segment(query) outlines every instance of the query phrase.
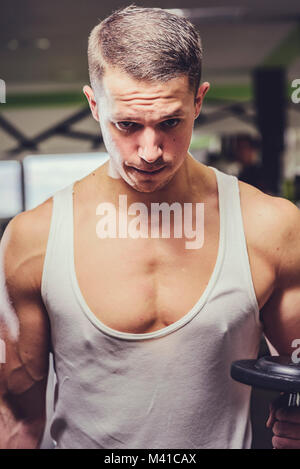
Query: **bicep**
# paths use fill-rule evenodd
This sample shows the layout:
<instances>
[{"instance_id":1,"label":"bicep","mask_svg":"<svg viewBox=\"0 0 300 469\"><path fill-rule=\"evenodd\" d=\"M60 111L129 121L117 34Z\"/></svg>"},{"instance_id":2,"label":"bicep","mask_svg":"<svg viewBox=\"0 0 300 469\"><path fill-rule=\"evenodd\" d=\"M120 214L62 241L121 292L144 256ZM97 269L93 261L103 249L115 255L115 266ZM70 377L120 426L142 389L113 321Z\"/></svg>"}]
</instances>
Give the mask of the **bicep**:
<instances>
[{"instance_id":1,"label":"bicep","mask_svg":"<svg viewBox=\"0 0 300 469\"><path fill-rule=\"evenodd\" d=\"M270 340L271 344L275 347L279 354L291 355L294 350L292 344L295 339L300 339L300 212L298 208L288 201L280 200L280 207L282 214L277 215L282 225L282 232L281 241L277 250L278 254L276 284L273 293L263 308L261 312L266 337Z\"/></svg>"},{"instance_id":2,"label":"bicep","mask_svg":"<svg viewBox=\"0 0 300 469\"><path fill-rule=\"evenodd\" d=\"M280 355L287 355L291 356L294 350L292 343L296 339L300 339L300 285L292 285L288 288L277 288L271 297L262 309L261 313L264 329L264 333L267 338L275 348Z\"/></svg>"},{"instance_id":3,"label":"bicep","mask_svg":"<svg viewBox=\"0 0 300 469\"><path fill-rule=\"evenodd\" d=\"M49 358L49 326L48 317L39 292L36 288L30 255L27 242L31 240L28 231L28 225L20 218L11 222L6 229L0 244L0 317L1 327L0 334L5 346L5 362L1 367L1 393L16 412L20 412L23 417L29 418L44 414ZM18 240L23 236L22 241Z\"/></svg>"}]
</instances>

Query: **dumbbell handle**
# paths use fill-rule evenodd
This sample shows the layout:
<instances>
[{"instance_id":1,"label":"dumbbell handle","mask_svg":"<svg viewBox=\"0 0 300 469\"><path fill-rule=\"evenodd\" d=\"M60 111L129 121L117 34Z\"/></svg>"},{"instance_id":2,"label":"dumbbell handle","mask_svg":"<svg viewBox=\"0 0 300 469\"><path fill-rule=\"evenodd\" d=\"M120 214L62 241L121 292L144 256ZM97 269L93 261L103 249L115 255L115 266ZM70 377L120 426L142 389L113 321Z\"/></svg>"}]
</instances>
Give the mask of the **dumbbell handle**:
<instances>
[{"instance_id":1,"label":"dumbbell handle","mask_svg":"<svg viewBox=\"0 0 300 469\"><path fill-rule=\"evenodd\" d=\"M285 392L280 394L279 401L277 404L279 407L283 408L300 407L300 392Z\"/></svg>"},{"instance_id":2,"label":"dumbbell handle","mask_svg":"<svg viewBox=\"0 0 300 469\"><path fill-rule=\"evenodd\" d=\"M300 407L300 393L298 392L293 392L295 393L291 393L287 394L288 398L287 406L290 407Z\"/></svg>"}]
</instances>

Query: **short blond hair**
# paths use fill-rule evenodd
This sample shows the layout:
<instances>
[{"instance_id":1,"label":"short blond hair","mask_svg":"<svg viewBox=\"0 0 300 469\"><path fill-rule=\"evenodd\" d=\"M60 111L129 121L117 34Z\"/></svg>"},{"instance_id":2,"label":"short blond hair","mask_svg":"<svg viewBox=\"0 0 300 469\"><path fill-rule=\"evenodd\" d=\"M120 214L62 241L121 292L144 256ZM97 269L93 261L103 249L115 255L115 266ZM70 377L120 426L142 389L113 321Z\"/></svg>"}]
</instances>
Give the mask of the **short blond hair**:
<instances>
[{"instance_id":1,"label":"short blond hair","mask_svg":"<svg viewBox=\"0 0 300 469\"><path fill-rule=\"evenodd\" d=\"M166 81L184 74L188 76L190 89L196 94L201 80L202 48L201 38L194 25L184 18L159 8L144 8L131 5L125 8L116 11L93 28L89 37L88 46L88 56L89 72L91 85L94 89L104 75L106 66L116 67L126 72L137 80L152 81Z\"/></svg>"}]
</instances>

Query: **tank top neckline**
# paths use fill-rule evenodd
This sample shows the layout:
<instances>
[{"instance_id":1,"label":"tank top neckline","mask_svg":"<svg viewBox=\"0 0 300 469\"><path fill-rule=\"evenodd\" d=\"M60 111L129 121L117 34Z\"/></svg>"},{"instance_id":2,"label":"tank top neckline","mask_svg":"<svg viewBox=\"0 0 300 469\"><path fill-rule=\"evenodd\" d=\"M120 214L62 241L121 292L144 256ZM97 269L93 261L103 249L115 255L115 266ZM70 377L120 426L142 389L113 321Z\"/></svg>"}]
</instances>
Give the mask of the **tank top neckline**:
<instances>
[{"instance_id":1,"label":"tank top neckline","mask_svg":"<svg viewBox=\"0 0 300 469\"><path fill-rule=\"evenodd\" d=\"M222 193L221 174L216 168L208 166L215 171L218 193L219 215L219 238L217 255L215 264L212 273L206 286L200 297L191 309L178 320L168 326L152 332L144 333L130 333L116 330L104 324L92 311L88 305L84 297L78 282L75 266L74 245L74 208L73 191L74 181L67 187L69 191L69 205L70 225L69 223L70 236L68 261L70 278L72 287L82 311L94 326L106 335L120 339L134 341L138 340L155 339L167 335L176 331L184 326L194 318L198 314L204 306L208 297L216 282L224 260L225 242L225 215L224 198ZM204 208L204 220L205 218L205 206Z\"/></svg>"}]
</instances>

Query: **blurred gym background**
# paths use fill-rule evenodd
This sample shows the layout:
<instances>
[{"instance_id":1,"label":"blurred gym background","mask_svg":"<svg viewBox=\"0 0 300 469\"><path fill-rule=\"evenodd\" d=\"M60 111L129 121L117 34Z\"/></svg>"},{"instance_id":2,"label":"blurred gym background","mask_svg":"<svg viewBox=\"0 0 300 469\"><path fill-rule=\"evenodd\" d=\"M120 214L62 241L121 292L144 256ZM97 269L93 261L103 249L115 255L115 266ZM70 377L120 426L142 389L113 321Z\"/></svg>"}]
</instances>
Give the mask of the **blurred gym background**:
<instances>
[{"instance_id":1,"label":"blurred gym background","mask_svg":"<svg viewBox=\"0 0 300 469\"><path fill-rule=\"evenodd\" d=\"M298 0L232 0L228 2L213 0L163 0L159 1L135 1L137 5L170 9L189 18L199 29L204 46L203 79L210 82L211 88L205 100L202 112L196 122L190 150L196 159L234 175L270 194L282 196L300 206L300 102L300 44L300 4ZM116 9L131 3L122 1L76 0L1 0L0 24L0 238L9 220L19 212L36 206L59 189L90 172L108 158L103 145L99 127L91 116L82 91L83 85L89 82L87 63L87 40L90 31L95 24ZM271 433L265 429L269 400L275 398L273 394L255 390L252 397L253 448L271 448ZM260 355L269 353L266 343L262 341ZM53 383L49 380L49 406L50 410ZM49 447L50 441L46 431L43 447Z\"/></svg>"}]
</instances>

